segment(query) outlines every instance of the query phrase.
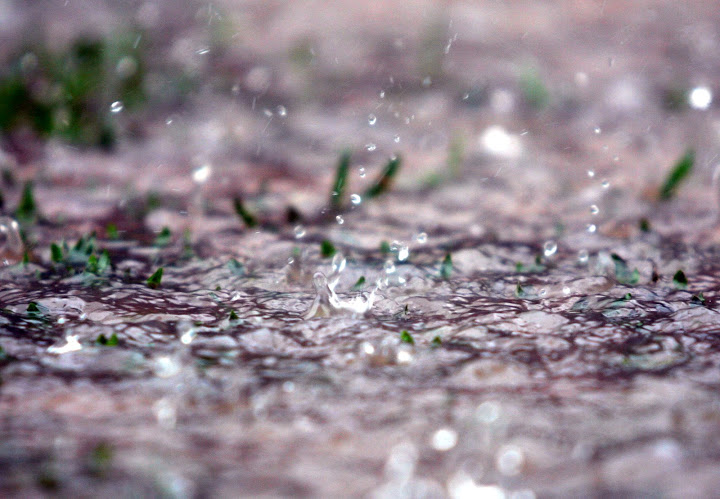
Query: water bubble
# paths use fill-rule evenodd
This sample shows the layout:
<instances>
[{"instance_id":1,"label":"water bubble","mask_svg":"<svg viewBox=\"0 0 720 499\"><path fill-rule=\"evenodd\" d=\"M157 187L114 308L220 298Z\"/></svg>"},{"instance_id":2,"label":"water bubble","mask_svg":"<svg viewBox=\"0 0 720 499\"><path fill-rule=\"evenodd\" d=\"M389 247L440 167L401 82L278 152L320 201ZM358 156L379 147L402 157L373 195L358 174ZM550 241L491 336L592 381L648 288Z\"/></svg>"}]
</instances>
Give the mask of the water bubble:
<instances>
[{"instance_id":1,"label":"water bubble","mask_svg":"<svg viewBox=\"0 0 720 499\"><path fill-rule=\"evenodd\" d=\"M428 237L427 233L423 232L421 232L417 234L415 238L418 243L420 244L424 244L427 242L428 238Z\"/></svg>"},{"instance_id":2,"label":"water bubble","mask_svg":"<svg viewBox=\"0 0 720 499\"><path fill-rule=\"evenodd\" d=\"M335 218L337 223L340 225L344 224L344 219L341 215L337 215Z\"/></svg>"},{"instance_id":3,"label":"water bubble","mask_svg":"<svg viewBox=\"0 0 720 499\"><path fill-rule=\"evenodd\" d=\"M368 117L368 123L370 126L374 126L376 124L377 120L377 118L375 114L369 114Z\"/></svg>"},{"instance_id":4,"label":"water bubble","mask_svg":"<svg viewBox=\"0 0 720 499\"><path fill-rule=\"evenodd\" d=\"M396 270L395 263L391 260L387 260L384 264L384 272L387 274L391 274L395 272Z\"/></svg>"},{"instance_id":5,"label":"water bubble","mask_svg":"<svg viewBox=\"0 0 720 499\"><path fill-rule=\"evenodd\" d=\"M277 114L281 117L286 117L287 115L287 111L286 107L282 105L278 105L276 108L276 110Z\"/></svg>"},{"instance_id":6,"label":"water bubble","mask_svg":"<svg viewBox=\"0 0 720 499\"><path fill-rule=\"evenodd\" d=\"M431 444L434 449L442 452L447 451L455 447L458 441L458 435L456 431L450 428L441 428L434 433L431 439Z\"/></svg>"},{"instance_id":7,"label":"water bubble","mask_svg":"<svg viewBox=\"0 0 720 499\"><path fill-rule=\"evenodd\" d=\"M524 461L524 456L521 449L515 446L508 445L501 448L496 455L496 468L504 475L509 476L513 476L517 475L521 472Z\"/></svg>"},{"instance_id":8,"label":"water bubble","mask_svg":"<svg viewBox=\"0 0 720 499\"><path fill-rule=\"evenodd\" d=\"M599 126L594 128L594 133L597 135L599 135L602 131L600 127Z\"/></svg>"},{"instance_id":9,"label":"water bubble","mask_svg":"<svg viewBox=\"0 0 720 499\"><path fill-rule=\"evenodd\" d=\"M372 152L376 150L377 148L376 144L374 143L369 143L365 145L366 150Z\"/></svg>"},{"instance_id":10,"label":"water bubble","mask_svg":"<svg viewBox=\"0 0 720 499\"><path fill-rule=\"evenodd\" d=\"M400 135L398 135L396 134L393 139L395 143L400 143L401 138Z\"/></svg>"},{"instance_id":11,"label":"water bubble","mask_svg":"<svg viewBox=\"0 0 720 499\"><path fill-rule=\"evenodd\" d=\"M586 264L588 262L589 258L589 253L586 249L582 249L578 251L578 262L582 264Z\"/></svg>"},{"instance_id":12,"label":"water bubble","mask_svg":"<svg viewBox=\"0 0 720 499\"><path fill-rule=\"evenodd\" d=\"M120 101L115 101L111 104L110 108L110 112L116 114L121 112L124 108L124 104Z\"/></svg>"},{"instance_id":13,"label":"water bubble","mask_svg":"<svg viewBox=\"0 0 720 499\"><path fill-rule=\"evenodd\" d=\"M364 178L366 174L366 169L364 167L360 167L358 171L359 176L362 178Z\"/></svg>"},{"instance_id":14,"label":"water bubble","mask_svg":"<svg viewBox=\"0 0 720 499\"><path fill-rule=\"evenodd\" d=\"M593 178L595 175L595 174L594 170L589 170L588 169L587 174L589 178Z\"/></svg>"},{"instance_id":15,"label":"water bubble","mask_svg":"<svg viewBox=\"0 0 720 499\"><path fill-rule=\"evenodd\" d=\"M296 239L299 239L303 238L306 234L306 229L301 225L296 225L294 228L294 235Z\"/></svg>"},{"instance_id":16,"label":"water bubble","mask_svg":"<svg viewBox=\"0 0 720 499\"><path fill-rule=\"evenodd\" d=\"M610 183L607 179L603 179L601 183L602 188L606 189L610 187Z\"/></svg>"},{"instance_id":17,"label":"water bubble","mask_svg":"<svg viewBox=\"0 0 720 499\"><path fill-rule=\"evenodd\" d=\"M545 242L543 248L543 252L545 257L550 257L554 255L557 251L557 243L554 241L550 240Z\"/></svg>"},{"instance_id":18,"label":"water bubble","mask_svg":"<svg viewBox=\"0 0 720 499\"><path fill-rule=\"evenodd\" d=\"M10 265L19 261L23 252L23 244L18 223L13 219L9 217L0 217L0 260L4 266Z\"/></svg>"},{"instance_id":19,"label":"water bubble","mask_svg":"<svg viewBox=\"0 0 720 499\"><path fill-rule=\"evenodd\" d=\"M594 204L592 205L591 205L589 209L591 214L593 215L597 215L599 212L600 211L598 206Z\"/></svg>"},{"instance_id":20,"label":"water bubble","mask_svg":"<svg viewBox=\"0 0 720 499\"><path fill-rule=\"evenodd\" d=\"M587 224L586 229L587 232L590 233L595 233L597 229L597 226L594 224Z\"/></svg>"},{"instance_id":21,"label":"water bubble","mask_svg":"<svg viewBox=\"0 0 720 499\"><path fill-rule=\"evenodd\" d=\"M193 181L198 184L204 184L209 178L212 172L212 167L208 164L203 164L193 170L192 175Z\"/></svg>"},{"instance_id":22,"label":"water bubble","mask_svg":"<svg viewBox=\"0 0 720 499\"><path fill-rule=\"evenodd\" d=\"M358 194L355 193L350 196L350 200L353 205L357 205L361 204L362 200L361 196Z\"/></svg>"},{"instance_id":23,"label":"water bubble","mask_svg":"<svg viewBox=\"0 0 720 499\"><path fill-rule=\"evenodd\" d=\"M693 109L704 110L708 109L708 108L712 102L713 97L712 92L708 87L701 86L693 89L688 96L688 100L690 105Z\"/></svg>"}]
</instances>

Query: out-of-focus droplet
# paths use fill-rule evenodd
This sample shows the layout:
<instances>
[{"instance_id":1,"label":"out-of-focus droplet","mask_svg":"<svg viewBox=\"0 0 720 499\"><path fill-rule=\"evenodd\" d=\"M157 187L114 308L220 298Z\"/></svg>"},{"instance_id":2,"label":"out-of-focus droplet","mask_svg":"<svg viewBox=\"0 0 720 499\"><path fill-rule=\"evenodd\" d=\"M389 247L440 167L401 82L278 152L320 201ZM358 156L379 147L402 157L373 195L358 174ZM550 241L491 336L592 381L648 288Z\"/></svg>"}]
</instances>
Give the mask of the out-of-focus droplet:
<instances>
[{"instance_id":1,"label":"out-of-focus droplet","mask_svg":"<svg viewBox=\"0 0 720 499\"><path fill-rule=\"evenodd\" d=\"M589 209L591 214L593 215L597 215L599 212L600 211L598 206L594 204L592 205L591 205Z\"/></svg>"},{"instance_id":2,"label":"out-of-focus droplet","mask_svg":"<svg viewBox=\"0 0 720 499\"><path fill-rule=\"evenodd\" d=\"M374 126L377 122L377 118L375 114L369 114L368 117L368 123L370 126Z\"/></svg>"},{"instance_id":3,"label":"out-of-focus droplet","mask_svg":"<svg viewBox=\"0 0 720 499\"><path fill-rule=\"evenodd\" d=\"M110 109L111 113L112 113L116 114L121 112L124 108L124 104L120 101L115 101L111 104Z\"/></svg>"},{"instance_id":4,"label":"out-of-focus droplet","mask_svg":"<svg viewBox=\"0 0 720 499\"><path fill-rule=\"evenodd\" d=\"M344 224L344 218L340 215L338 215L334 218L336 218L336 222L340 225Z\"/></svg>"},{"instance_id":5,"label":"out-of-focus droplet","mask_svg":"<svg viewBox=\"0 0 720 499\"><path fill-rule=\"evenodd\" d=\"M545 242L543 248L543 253L545 257L550 257L554 255L557 251L557 243L554 241L550 240Z\"/></svg>"},{"instance_id":6,"label":"out-of-focus droplet","mask_svg":"<svg viewBox=\"0 0 720 499\"><path fill-rule=\"evenodd\" d=\"M366 174L366 171L364 167L360 167L362 168L359 168L358 173L361 178L364 178Z\"/></svg>"},{"instance_id":7,"label":"out-of-focus droplet","mask_svg":"<svg viewBox=\"0 0 720 499\"><path fill-rule=\"evenodd\" d=\"M587 173L588 177L592 178L596 175L595 174L594 170L588 170Z\"/></svg>"},{"instance_id":8,"label":"out-of-focus droplet","mask_svg":"<svg viewBox=\"0 0 720 499\"><path fill-rule=\"evenodd\" d=\"M350 196L350 200L353 205L357 205L361 204L362 200L361 196L358 194L355 193Z\"/></svg>"},{"instance_id":9,"label":"out-of-focus droplet","mask_svg":"<svg viewBox=\"0 0 720 499\"><path fill-rule=\"evenodd\" d=\"M13 219L9 217L0 217L0 261L5 266L14 264L19 262L22 256L24 246L21 238L19 224Z\"/></svg>"},{"instance_id":10,"label":"out-of-focus droplet","mask_svg":"<svg viewBox=\"0 0 720 499\"><path fill-rule=\"evenodd\" d=\"M689 104L693 109L704 110L708 109L712 101L713 97L712 92L709 88L704 86L694 88L689 94L688 97Z\"/></svg>"},{"instance_id":11,"label":"out-of-focus droplet","mask_svg":"<svg viewBox=\"0 0 720 499\"><path fill-rule=\"evenodd\" d=\"M294 235L296 239L299 239L303 238L306 234L306 229L301 225L296 225L294 228Z\"/></svg>"},{"instance_id":12,"label":"out-of-focus droplet","mask_svg":"<svg viewBox=\"0 0 720 499\"><path fill-rule=\"evenodd\" d=\"M177 359L170 356L160 356L155 359L154 366L154 371L157 377L166 378L171 377L177 375L180 371L181 366Z\"/></svg>"},{"instance_id":13,"label":"out-of-focus droplet","mask_svg":"<svg viewBox=\"0 0 720 499\"><path fill-rule=\"evenodd\" d=\"M524 456L522 451L519 447L508 445L500 448L500 449L496 455L496 466L499 472L507 476L516 476L522 471L522 467L524 463Z\"/></svg>"},{"instance_id":14,"label":"out-of-focus droplet","mask_svg":"<svg viewBox=\"0 0 720 499\"><path fill-rule=\"evenodd\" d=\"M333 272L338 274L343 272L345 269L347 261L343 254L338 252L334 256L331 263L332 268Z\"/></svg>"},{"instance_id":15,"label":"out-of-focus droplet","mask_svg":"<svg viewBox=\"0 0 720 499\"><path fill-rule=\"evenodd\" d=\"M610 183L607 179L603 179L601 183L602 188L606 189L610 187Z\"/></svg>"},{"instance_id":16,"label":"out-of-focus droplet","mask_svg":"<svg viewBox=\"0 0 720 499\"><path fill-rule=\"evenodd\" d=\"M594 224L588 224L586 227L587 232L590 233L595 233L597 230L597 226Z\"/></svg>"},{"instance_id":17,"label":"out-of-focus droplet","mask_svg":"<svg viewBox=\"0 0 720 499\"><path fill-rule=\"evenodd\" d=\"M393 139L395 143L400 143L401 138L400 135L398 135L396 134Z\"/></svg>"},{"instance_id":18,"label":"out-of-focus droplet","mask_svg":"<svg viewBox=\"0 0 720 499\"><path fill-rule=\"evenodd\" d=\"M578 262L582 264L586 264L588 262L589 258L589 254L587 250L586 249L582 249L578 251Z\"/></svg>"},{"instance_id":19,"label":"out-of-focus droplet","mask_svg":"<svg viewBox=\"0 0 720 499\"><path fill-rule=\"evenodd\" d=\"M423 232L418 233L415 238L418 243L420 244L424 244L427 242L428 238L428 237L427 233Z\"/></svg>"},{"instance_id":20,"label":"out-of-focus droplet","mask_svg":"<svg viewBox=\"0 0 720 499\"><path fill-rule=\"evenodd\" d=\"M279 116L284 118L285 117L287 116L287 111L286 107L282 105L278 105L276 108L276 111Z\"/></svg>"},{"instance_id":21,"label":"out-of-focus droplet","mask_svg":"<svg viewBox=\"0 0 720 499\"><path fill-rule=\"evenodd\" d=\"M384 99L386 94L384 90L381 90L379 93L379 97L382 99Z\"/></svg>"},{"instance_id":22,"label":"out-of-focus droplet","mask_svg":"<svg viewBox=\"0 0 720 499\"><path fill-rule=\"evenodd\" d=\"M374 143L369 143L365 145L366 150L372 152L376 150L377 148L376 144Z\"/></svg>"},{"instance_id":23,"label":"out-of-focus droplet","mask_svg":"<svg viewBox=\"0 0 720 499\"><path fill-rule=\"evenodd\" d=\"M599 126L594 128L594 133L597 135L601 134L602 131L600 127Z\"/></svg>"},{"instance_id":24,"label":"out-of-focus droplet","mask_svg":"<svg viewBox=\"0 0 720 499\"><path fill-rule=\"evenodd\" d=\"M443 452L447 451L456 446L458 439L458 435L456 431L450 428L441 428L434 433L431 439L431 444L434 449Z\"/></svg>"},{"instance_id":25,"label":"out-of-focus droplet","mask_svg":"<svg viewBox=\"0 0 720 499\"><path fill-rule=\"evenodd\" d=\"M212 172L212 167L208 164L203 164L193 170L192 175L193 181L197 184L202 184L206 183L210 176Z\"/></svg>"},{"instance_id":26,"label":"out-of-focus droplet","mask_svg":"<svg viewBox=\"0 0 720 499\"><path fill-rule=\"evenodd\" d=\"M501 413L501 409L498 403L491 401L487 401L482 403L476 408L475 415L476 419L482 423L487 424L491 424L496 422L500 417Z\"/></svg>"},{"instance_id":27,"label":"out-of-focus droplet","mask_svg":"<svg viewBox=\"0 0 720 499\"><path fill-rule=\"evenodd\" d=\"M387 274L391 274L395 272L396 268L394 262L391 260L387 260L384 264L384 272Z\"/></svg>"}]
</instances>

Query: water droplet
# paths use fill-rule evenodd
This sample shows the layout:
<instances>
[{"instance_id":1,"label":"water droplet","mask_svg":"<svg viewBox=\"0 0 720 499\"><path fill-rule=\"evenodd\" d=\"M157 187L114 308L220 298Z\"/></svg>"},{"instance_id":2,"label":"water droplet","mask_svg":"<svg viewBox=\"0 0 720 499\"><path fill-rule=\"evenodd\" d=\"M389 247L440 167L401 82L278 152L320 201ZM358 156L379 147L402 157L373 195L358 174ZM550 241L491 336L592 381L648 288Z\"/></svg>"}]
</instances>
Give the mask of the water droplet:
<instances>
[{"instance_id":1,"label":"water droplet","mask_svg":"<svg viewBox=\"0 0 720 499\"><path fill-rule=\"evenodd\" d=\"M340 225L344 224L344 219L341 215L337 215L335 218L337 223Z\"/></svg>"},{"instance_id":2,"label":"water droplet","mask_svg":"<svg viewBox=\"0 0 720 499\"><path fill-rule=\"evenodd\" d=\"M607 179L603 179L601 183L602 188L606 189L610 187L610 183Z\"/></svg>"},{"instance_id":3,"label":"water droplet","mask_svg":"<svg viewBox=\"0 0 720 499\"><path fill-rule=\"evenodd\" d=\"M192 173L192 177L194 182L198 184L204 184L209 178L212 172L212 167L208 164L204 164L194 169Z\"/></svg>"},{"instance_id":4,"label":"water droplet","mask_svg":"<svg viewBox=\"0 0 720 499\"><path fill-rule=\"evenodd\" d=\"M364 178L366 174L366 169L364 167L360 167L362 168L359 168L358 173L361 178Z\"/></svg>"},{"instance_id":5,"label":"water droplet","mask_svg":"<svg viewBox=\"0 0 720 499\"><path fill-rule=\"evenodd\" d=\"M589 258L589 253L586 249L582 249L578 251L578 262L582 264L586 264L588 262Z\"/></svg>"},{"instance_id":6,"label":"water droplet","mask_svg":"<svg viewBox=\"0 0 720 499\"><path fill-rule=\"evenodd\" d=\"M501 412L500 406L495 402L491 401L487 401L480 404L477 408L475 412L475 417L481 422L485 424L491 424L495 422L499 419Z\"/></svg>"},{"instance_id":7,"label":"water droplet","mask_svg":"<svg viewBox=\"0 0 720 499\"><path fill-rule=\"evenodd\" d=\"M273 116L273 112L269 109L265 108L264 110L263 108L263 114L268 118Z\"/></svg>"},{"instance_id":8,"label":"water droplet","mask_svg":"<svg viewBox=\"0 0 720 499\"><path fill-rule=\"evenodd\" d=\"M393 139L395 143L400 143L401 137L400 139L400 135L395 135Z\"/></svg>"},{"instance_id":9,"label":"water droplet","mask_svg":"<svg viewBox=\"0 0 720 499\"><path fill-rule=\"evenodd\" d=\"M592 205L591 205L589 209L591 214L593 215L597 215L599 212L600 211L598 206L594 204Z\"/></svg>"},{"instance_id":10,"label":"water droplet","mask_svg":"<svg viewBox=\"0 0 720 499\"><path fill-rule=\"evenodd\" d=\"M417 242L421 244L425 244L426 243L428 238L427 233L423 232L417 234L415 238Z\"/></svg>"},{"instance_id":11,"label":"water droplet","mask_svg":"<svg viewBox=\"0 0 720 499\"><path fill-rule=\"evenodd\" d=\"M566 286L565 285L562 289L563 294L564 296L568 296L570 295L572 291L570 287Z\"/></svg>"},{"instance_id":12,"label":"water droplet","mask_svg":"<svg viewBox=\"0 0 720 499\"><path fill-rule=\"evenodd\" d=\"M521 449L515 446L508 445L502 447L498 452L496 456L496 468L504 475L509 476L513 476L517 475L521 472L524 461L524 457Z\"/></svg>"},{"instance_id":13,"label":"water droplet","mask_svg":"<svg viewBox=\"0 0 720 499\"><path fill-rule=\"evenodd\" d=\"M347 261L345 257L344 257L342 253L336 253L333 258L331 264L333 272L338 274L343 272L346 266Z\"/></svg>"},{"instance_id":14,"label":"water droplet","mask_svg":"<svg viewBox=\"0 0 720 499\"><path fill-rule=\"evenodd\" d=\"M176 408L174 403L167 396L154 403L152 409L159 424L164 428L171 429L175 427L176 421Z\"/></svg>"},{"instance_id":15,"label":"water droplet","mask_svg":"<svg viewBox=\"0 0 720 499\"><path fill-rule=\"evenodd\" d=\"M597 229L597 226L594 224L588 224L586 227L587 232L590 233L595 233Z\"/></svg>"},{"instance_id":16,"label":"water droplet","mask_svg":"<svg viewBox=\"0 0 720 499\"><path fill-rule=\"evenodd\" d=\"M432 80L430 76L426 76L422 81L422 86L427 88L428 87L432 84Z\"/></svg>"},{"instance_id":17,"label":"water droplet","mask_svg":"<svg viewBox=\"0 0 720 499\"><path fill-rule=\"evenodd\" d=\"M545 288L541 288L538 293L538 296L543 297L547 295L547 289Z\"/></svg>"},{"instance_id":18,"label":"water droplet","mask_svg":"<svg viewBox=\"0 0 720 499\"><path fill-rule=\"evenodd\" d=\"M173 117L169 117L165 120L165 124L168 126L172 125L174 120Z\"/></svg>"},{"instance_id":19,"label":"water droplet","mask_svg":"<svg viewBox=\"0 0 720 499\"><path fill-rule=\"evenodd\" d=\"M358 194L352 194L350 197L351 202L353 205L357 205L361 204L362 200L361 196Z\"/></svg>"},{"instance_id":20,"label":"water droplet","mask_svg":"<svg viewBox=\"0 0 720 499\"><path fill-rule=\"evenodd\" d=\"M176 325L176 330L181 342L185 345L190 345L197 335L197 332L192 322L190 321L181 321Z\"/></svg>"},{"instance_id":21,"label":"water droplet","mask_svg":"<svg viewBox=\"0 0 720 499\"><path fill-rule=\"evenodd\" d=\"M619 155L614 155L613 157L613 161L616 162L618 162L620 159Z\"/></svg>"},{"instance_id":22,"label":"water droplet","mask_svg":"<svg viewBox=\"0 0 720 499\"><path fill-rule=\"evenodd\" d=\"M366 150L371 152L375 151L377 147L375 143L369 143L365 145Z\"/></svg>"},{"instance_id":23,"label":"water droplet","mask_svg":"<svg viewBox=\"0 0 720 499\"><path fill-rule=\"evenodd\" d=\"M554 241L550 240L550 241L545 242L543 248L543 252L545 257L550 257L554 255L557 251L557 243Z\"/></svg>"},{"instance_id":24,"label":"water droplet","mask_svg":"<svg viewBox=\"0 0 720 499\"><path fill-rule=\"evenodd\" d=\"M456 446L458 440L458 436L456 431L450 428L441 428L432 435L431 444L434 449L443 452L451 449Z\"/></svg>"},{"instance_id":25,"label":"water droplet","mask_svg":"<svg viewBox=\"0 0 720 499\"><path fill-rule=\"evenodd\" d=\"M402 245L398 248L398 252L397 257L399 261L406 261L409 256L409 247L406 245Z\"/></svg>"},{"instance_id":26,"label":"water droplet","mask_svg":"<svg viewBox=\"0 0 720 499\"><path fill-rule=\"evenodd\" d=\"M596 175L595 174L594 170L588 170L587 173L588 177L592 178Z\"/></svg>"},{"instance_id":27,"label":"water droplet","mask_svg":"<svg viewBox=\"0 0 720 499\"><path fill-rule=\"evenodd\" d=\"M599 135L602 131L600 127L599 126L594 128L594 133L597 135Z\"/></svg>"},{"instance_id":28,"label":"water droplet","mask_svg":"<svg viewBox=\"0 0 720 499\"><path fill-rule=\"evenodd\" d=\"M58 354L62 354L81 350L83 346L79 343L77 335L67 335L63 344L55 345L51 346L47 349L48 353Z\"/></svg>"},{"instance_id":29,"label":"water droplet","mask_svg":"<svg viewBox=\"0 0 720 499\"><path fill-rule=\"evenodd\" d=\"M9 217L0 217L0 261L6 266L19 262L22 257L23 249L24 248L19 228L19 224L13 219Z\"/></svg>"},{"instance_id":30,"label":"water droplet","mask_svg":"<svg viewBox=\"0 0 720 499\"><path fill-rule=\"evenodd\" d=\"M364 354L369 356L374 355L376 350L373 344L369 342L366 341L361 344L361 350Z\"/></svg>"},{"instance_id":31,"label":"water droplet","mask_svg":"<svg viewBox=\"0 0 720 499\"><path fill-rule=\"evenodd\" d=\"M701 86L693 89L688 96L688 100L690 105L693 109L704 110L708 109L711 103L713 98L712 91L707 87Z\"/></svg>"},{"instance_id":32,"label":"water droplet","mask_svg":"<svg viewBox=\"0 0 720 499\"><path fill-rule=\"evenodd\" d=\"M401 349L397 352L396 356L396 360L398 364L408 364L412 362L413 358L413 354L407 349Z\"/></svg>"},{"instance_id":33,"label":"water droplet","mask_svg":"<svg viewBox=\"0 0 720 499\"><path fill-rule=\"evenodd\" d=\"M294 227L294 234L296 239L300 239L304 237L306 234L306 230L303 225L298 225Z\"/></svg>"},{"instance_id":34,"label":"water droplet","mask_svg":"<svg viewBox=\"0 0 720 499\"><path fill-rule=\"evenodd\" d=\"M370 126L374 126L376 124L377 120L377 118L375 114L369 114L368 117L368 123Z\"/></svg>"},{"instance_id":35,"label":"water droplet","mask_svg":"<svg viewBox=\"0 0 720 499\"><path fill-rule=\"evenodd\" d=\"M387 274L391 274L395 272L396 268L394 262L390 260L387 260L384 264L384 272Z\"/></svg>"},{"instance_id":36,"label":"water droplet","mask_svg":"<svg viewBox=\"0 0 720 499\"><path fill-rule=\"evenodd\" d=\"M111 104L110 109L111 113L120 113L124 108L124 104L120 101L116 101Z\"/></svg>"},{"instance_id":37,"label":"water droplet","mask_svg":"<svg viewBox=\"0 0 720 499\"><path fill-rule=\"evenodd\" d=\"M278 105L276 108L276 110L277 114L281 117L286 117L287 115L287 111L286 107L282 105Z\"/></svg>"},{"instance_id":38,"label":"water droplet","mask_svg":"<svg viewBox=\"0 0 720 499\"><path fill-rule=\"evenodd\" d=\"M199 49L195 52L199 55L205 55L209 53L210 52L210 48L206 47L203 47Z\"/></svg>"},{"instance_id":39,"label":"water droplet","mask_svg":"<svg viewBox=\"0 0 720 499\"><path fill-rule=\"evenodd\" d=\"M385 91L383 90L382 89L379 93L379 97L382 99L386 98L385 97Z\"/></svg>"}]
</instances>

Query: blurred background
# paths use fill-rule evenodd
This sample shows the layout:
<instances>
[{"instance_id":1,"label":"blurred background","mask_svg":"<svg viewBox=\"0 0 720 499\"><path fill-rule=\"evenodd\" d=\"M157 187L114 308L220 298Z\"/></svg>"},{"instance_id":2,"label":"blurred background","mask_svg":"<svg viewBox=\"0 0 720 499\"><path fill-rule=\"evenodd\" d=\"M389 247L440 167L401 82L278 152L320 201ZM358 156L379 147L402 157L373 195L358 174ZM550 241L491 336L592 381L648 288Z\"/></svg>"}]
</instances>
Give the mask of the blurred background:
<instances>
[{"instance_id":1,"label":"blurred background","mask_svg":"<svg viewBox=\"0 0 720 499\"><path fill-rule=\"evenodd\" d=\"M416 191L458 182L487 190L494 199L485 210L519 217L546 214L576 227L600 227L606 220L643 213L634 199L652 200L664 174L686 150L696 152L695 187L708 186L717 159L719 123L713 98L718 74L718 30L720 13L713 2L625 1L386 1L348 2L220 1L211 2L46 0L33 2L0 1L0 122L3 169L60 194L59 200L46 191L47 203L71 216L84 213L92 195L66 204L69 189L103 186L103 196L95 196L93 208L106 211L138 191L189 195L195 187L191 172L208 165L207 187L221 199L239 191L252 198L261 191L283 196L308 212L320 207L312 201L329 187L340 150L353 151L353 172L378 170L391 154L400 153L405 160L399 187ZM714 204L709 188L699 189L703 214Z\"/></svg>"}]
</instances>

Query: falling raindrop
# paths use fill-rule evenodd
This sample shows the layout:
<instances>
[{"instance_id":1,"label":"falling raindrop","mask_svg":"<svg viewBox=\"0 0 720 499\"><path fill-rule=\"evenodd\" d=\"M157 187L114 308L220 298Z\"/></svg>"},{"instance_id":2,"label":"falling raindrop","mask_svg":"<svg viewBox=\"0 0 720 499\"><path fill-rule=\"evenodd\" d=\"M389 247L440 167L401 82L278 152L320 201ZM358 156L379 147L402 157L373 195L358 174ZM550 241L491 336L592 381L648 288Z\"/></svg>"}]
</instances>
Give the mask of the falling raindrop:
<instances>
[{"instance_id":1,"label":"falling raindrop","mask_svg":"<svg viewBox=\"0 0 720 499\"><path fill-rule=\"evenodd\" d=\"M554 255L557 251L557 243L554 241L550 240L545 242L543 248L543 252L545 257L550 257Z\"/></svg>"},{"instance_id":2,"label":"falling raindrop","mask_svg":"<svg viewBox=\"0 0 720 499\"><path fill-rule=\"evenodd\" d=\"M124 104L120 101L115 101L111 104L110 109L111 113L112 113L116 114L121 112L124 108Z\"/></svg>"},{"instance_id":3,"label":"falling raindrop","mask_svg":"<svg viewBox=\"0 0 720 499\"><path fill-rule=\"evenodd\" d=\"M581 264L585 264L588 262L589 258L589 254L587 250L586 249L582 249L578 251L578 262Z\"/></svg>"},{"instance_id":4,"label":"falling raindrop","mask_svg":"<svg viewBox=\"0 0 720 499\"><path fill-rule=\"evenodd\" d=\"M593 215L597 215L599 212L600 211L598 206L594 204L590 206L590 213Z\"/></svg>"},{"instance_id":5,"label":"falling raindrop","mask_svg":"<svg viewBox=\"0 0 720 499\"><path fill-rule=\"evenodd\" d=\"M399 143L401 139L399 134L398 136L397 134L396 134L393 139L395 143Z\"/></svg>"},{"instance_id":6,"label":"falling raindrop","mask_svg":"<svg viewBox=\"0 0 720 499\"><path fill-rule=\"evenodd\" d=\"M335 218L337 223L340 225L344 224L344 219L341 215L337 215Z\"/></svg>"},{"instance_id":7,"label":"falling raindrop","mask_svg":"<svg viewBox=\"0 0 720 499\"><path fill-rule=\"evenodd\" d=\"M595 233L597 229L597 226L594 224L588 224L586 227L587 232L590 233Z\"/></svg>"},{"instance_id":8,"label":"falling raindrop","mask_svg":"<svg viewBox=\"0 0 720 499\"><path fill-rule=\"evenodd\" d=\"M384 265L384 270L386 274L391 274L395 272L396 270L395 264L391 260L387 260Z\"/></svg>"},{"instance_id":9,"label":"falling raindrop","mask_svg":"<svg viewBox=\"0 0 720 499\"><path fill-rule=\"evenodd\" d=\"M206 183L210 176L212 172L212 167L208 164L203 164L193 170L192 175L193 181L197 184L202 184Z\"/></svg>"},{"instance_id":10,"label":"falling raindrop","mask_svg":"<svg viewBox=\"0 0 720 499\"><path fill-rule=\"evenodd\" d=\"M360 167L358 171L359 176L362 178L364 178L366 174L366 171L364 167Z\"/></svg>"},{"instance_id":11,"label":"falling raindrop","mask_svg":"<svg viewBox=\"0 0 720 499\"><path fill-rule=\"evenodd\" d=\"M399 261L406 261L409 256L409 248L408 246L404 244L399 246L397 256Z\"/></svg>"},{"instance_id":12,"label":"falling raindrop","mask_svg":"<svg viewBox=\"0 0 720 499\"><path fill-rule=\"evenodd\" d=\"M693 109L704 110L708 109L708 108L712 102L713 97L712 92L709 88L702 86L704 87L697 87L692 90L688 96L688 100L690 105Z\"/></svg>"},{"instance_id":13,"label":"falling raindrop","mask_svg":"<svg viewBox=\"0 0 720 499\"><path fill-rule=\"evenodd\" d=\"M333 272L338 274L343 272L346 266L347 261L345 257L344 257L342 253L336 253L333 258L331 264Z\"/></svg>"},{"instance_id":14,"label":"falling raindrop","mask_svg":"<svg viewBox=\"0 0 720 499\"><path fill-rule=\"evenodd\" d=\"M361 204L362 200L361 196L358 194L355 193L350 196L350 200L353 205L357 205Z\"/></svg>"},{"instance_id":15,"label":"falling raindrop","mask_svg":"<svg viewBox=\"0 0 720 499\"><path fill-rule=\"evenodd\" d=\"M300 239L304 237L306 234L306 230L303 225L298 225L294 227L294 234L296 239Z\"/></svg>"},{"instance_id":16,"label":"falling raindrop","mask_svg":"<svg viewBox=\"0 0 720 499\"><path fill-rule=\"evenodd\" d=\"M599 126L594 128L594 133L597 135L599 135L602 131L600 127Z\"/></svg>"},{"instance_id":17,"label":"falling raindrop","mask_svg":"<svg viewBox=\"0 0 720 499\"><path fill-rule=\"evenodd\" d=\"M13 219L9 217L0 217L0 261L6 266L18 262L22 255L23 251L23 244L20 232L19 224Z\"/></svg>"},{"instance_id":18,"label":"falling raindrop","mask_svg":"<svg viewBox=\"0 0 720 499\"><path fill-rule=\"evenodd\" d=\"M374 126L377 122L377 118L375 114L369 114L368 117L368 123L370 126Z\"/></svg>"},{"instance_id":19,"label":"falling raindrop","mask_svg":"<svg viewBox=\"0 0 720 499\"><path fill-rule=\"evenodd\" d=\"M280 105L276 107L276 111L279 116L284 118L285 117L287 116L287 110L285 106L281 105Z\"/></svg>"},{"instance_id":20,"label":"falling raindrop","mask_svg":"<svg viewBox=\"0 0 720 499\"><path fill-rule=\"evenodd\" d=\"M458 441L458 436L456 431L450 428L441 428L432 435L431 444L434 449L442 452L447 451L455 447Z\"/></svg>"},{"instance_id":21,"label":"falling raindrop","mask_svg":"<svg viewBox=\"0 0 720 499\"><path fill-rule=\"evenodd\" d=\"M382 89L379 93L379 97L382 99L386 98L385 97L385 91L383 90Z\"/></svg>"},{"instance_id":22,"label":"falling raindrop","mask_svg":"<svg viewBox=\"0 0 720 499\"><path fill-rule=\"evenodd\" d=\"M603 179L601 183L602 188L606 189L610 187L610 183L607 179Z\"/></svg>"},{"instance_id":23,"label":"falling raindrop","mask_svg":"<svg viewBox=\"0 0 720 499\"><path fill-rule=\"evenodd\" d=\"M596 175L595 174L594 170L588 170L587 173L588 177L592 178Z\"/></svg>"},{"instance_id":24,"label":"falling raindrop","mask_svg":"<svg viewBox=\"0 0 720 499\"><path fill-rule=\"evenodd\" d=\"M365 145L366 150L371 152L375 151L377 147L375 143L369 143Z\"/></svg>"},{"instance_id":25,"label":"falling raindrop","mask_svg":"<svg viewBox=\"0 0 720 499\"><path fill-rule=\"evenodd\" d=\"M421 244L425 244L426 243L428 238L427 233L423 232L418 233L415 238L417 242Z\"/></svg>"}]
</instances>

